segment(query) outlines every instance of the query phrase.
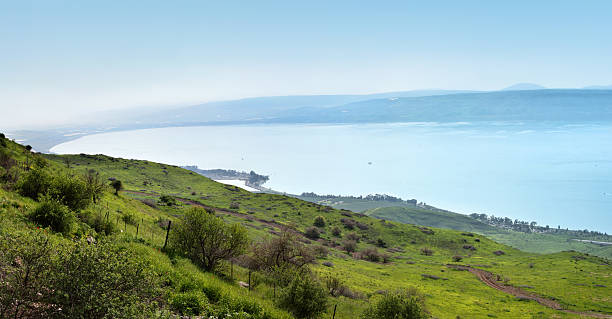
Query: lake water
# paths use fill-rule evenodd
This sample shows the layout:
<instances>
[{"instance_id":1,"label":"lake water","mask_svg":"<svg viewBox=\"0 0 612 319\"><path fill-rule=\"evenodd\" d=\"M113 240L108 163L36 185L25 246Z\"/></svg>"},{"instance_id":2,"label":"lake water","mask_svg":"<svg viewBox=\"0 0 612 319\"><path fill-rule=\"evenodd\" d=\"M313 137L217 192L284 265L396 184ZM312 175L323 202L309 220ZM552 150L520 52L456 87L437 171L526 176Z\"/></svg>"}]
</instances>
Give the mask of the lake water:
<instances>
[{"instance_id":1,"label":"lake water","mask_svg":"<svg viewBox=\"0 0 612 319\"><path fill-rule=\"evenodd\" d=\"M531 221L546 225L612 232L612 125L536 125L499 123L485 124L458 123L448 124L422 123L398 124L332 125L264 125L187 127L152 129L108 133L86 136L54 147L51 152L104 154L126 158L144 159L178 165L196 165L204 169L220 168L253 171L271 176L267 187L290 193L310 191L323 194L359 194L382 193L395 195L407 199L416 199L438 207L464 213L485 213Z\"/></svg>"}]
</instances>

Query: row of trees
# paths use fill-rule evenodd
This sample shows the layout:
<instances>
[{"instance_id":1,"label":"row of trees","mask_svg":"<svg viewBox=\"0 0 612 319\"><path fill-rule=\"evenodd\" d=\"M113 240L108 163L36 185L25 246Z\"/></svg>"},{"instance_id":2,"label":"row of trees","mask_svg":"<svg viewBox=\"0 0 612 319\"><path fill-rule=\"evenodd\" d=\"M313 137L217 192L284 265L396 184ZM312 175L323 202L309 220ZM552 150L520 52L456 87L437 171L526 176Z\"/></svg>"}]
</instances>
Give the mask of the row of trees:
<instances>
[{"instance_id":1,"label":"row of trees","mask_svg":"<svg viewBox=\"0 0 612 319\"><path fill-rule=\"evenodd\" d=\"M474 213L469 215L472 218L493 226L509 229L516 231L528 233L536 232L539 233L560 233L582 238L598 239L599 240L608 241L612 240L612 237L606 233L595 231L589 231L588 229L580 230L561 229L560 225L555 228L548 225L544 226L538 226L536 221L532 221L530 222L517 219L513 219L506 217L497 217L493 215Z\"/></svg>"}]
</instances>

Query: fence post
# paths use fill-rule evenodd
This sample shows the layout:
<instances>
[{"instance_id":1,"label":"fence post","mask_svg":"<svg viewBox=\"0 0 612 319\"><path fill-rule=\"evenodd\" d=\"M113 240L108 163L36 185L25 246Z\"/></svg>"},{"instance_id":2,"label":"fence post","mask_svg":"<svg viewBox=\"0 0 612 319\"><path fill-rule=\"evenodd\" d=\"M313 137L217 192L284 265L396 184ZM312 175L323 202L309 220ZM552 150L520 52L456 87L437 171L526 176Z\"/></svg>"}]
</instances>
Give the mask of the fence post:
<instances>
[{"instance_id":1,"label":"fence post","mask_svg":"<svg viewBox=\"0 0 612 319\"><path fill-rule=\"evenodd\" d=\"M168 224L166 236L163 248L163 250L165 250L167 245L168 239L169 234L171 226L171 222L172 221L168 220Z\"/></svg>"},{"instance_id":2,"label":"fence post","mask_svg":"<svg viewBox=\"0 0 612 319\"><path fill-rule=\"evenodd\" d=\"M248 290L251 291L251 270L249 270L248 285Z\"/></svg>"},{"instance_id":3,"label":"fence post","mask_svg":"<svg viewBox=\"0 0 612 319\"><path fill-rule=\"evenodd\" d=\"M332 319L335 319L336 310L337 304L336 305L335 303L334 308Z\"/></svg>"},{"instance_id":4,"label":"fence post","mask_svg":"<svg viewBox=\"0 0 612 319\"><path fill-rule=\"evenodd\" d=\"M137 224L136 231L136 237L138 237L139 229L139 224Z\"/></svg>"}]
</instances>

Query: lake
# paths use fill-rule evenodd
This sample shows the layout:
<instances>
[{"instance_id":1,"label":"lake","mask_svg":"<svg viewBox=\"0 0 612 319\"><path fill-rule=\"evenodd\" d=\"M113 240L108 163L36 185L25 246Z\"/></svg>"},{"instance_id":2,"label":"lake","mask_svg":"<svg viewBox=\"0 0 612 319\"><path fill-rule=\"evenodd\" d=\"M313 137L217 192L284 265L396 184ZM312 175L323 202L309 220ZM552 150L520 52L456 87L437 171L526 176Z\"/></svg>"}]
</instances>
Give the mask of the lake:
<instances>
[{"instance_id":1,"label":"lake","mask_svg":"<svg viewBox=\"0 0 612 319\"><path fill-rule=\"evenodd\" d=\"M449 124L427 123L328 125L254 125L178 127L115 132L86 136L55 146L51 151L57 153L77 153L104 154L124 158L143 159L177 165L196 165L203 169L223 168L250 171L271 176L266 187L290 193L313 192L324 194L363 195L374 193L389 194L408 199L414 198L434 206L462 213L484 213L530 221L545 225L612 232L612 125L581 125L502 123L453 123Z\"/></svg>"}]
</instances>

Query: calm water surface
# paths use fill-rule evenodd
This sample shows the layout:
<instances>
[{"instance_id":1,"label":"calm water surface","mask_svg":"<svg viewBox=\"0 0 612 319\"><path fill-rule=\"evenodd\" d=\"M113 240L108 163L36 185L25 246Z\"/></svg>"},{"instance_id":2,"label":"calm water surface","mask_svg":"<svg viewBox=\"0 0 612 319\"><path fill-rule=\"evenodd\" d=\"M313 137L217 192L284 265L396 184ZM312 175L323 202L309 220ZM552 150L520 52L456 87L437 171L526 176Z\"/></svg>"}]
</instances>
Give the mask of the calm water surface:
<instances>
[{"instance_id":1,"label":"calm water surface","mask_svg":"<svg viewBox=\"0 0 612 319\"><path fill-rule=\"evenodd\" d=\"M399 124L327 125L267 125L190 127L151 129L108 133L87 136L53 147L52 152L103 154L126 158L144 159L178 165L197 165L201 168L220 168L253 171L271 176L267 187L291 193L310 191L326 194L354 194L386 193L409 199L414 198L435 206L463 213L479 212L537 222L546 225L612 232L612 125L566 125L484 124L458 123L451 124L417 123Z\"/></svg>"}]
</instances>

